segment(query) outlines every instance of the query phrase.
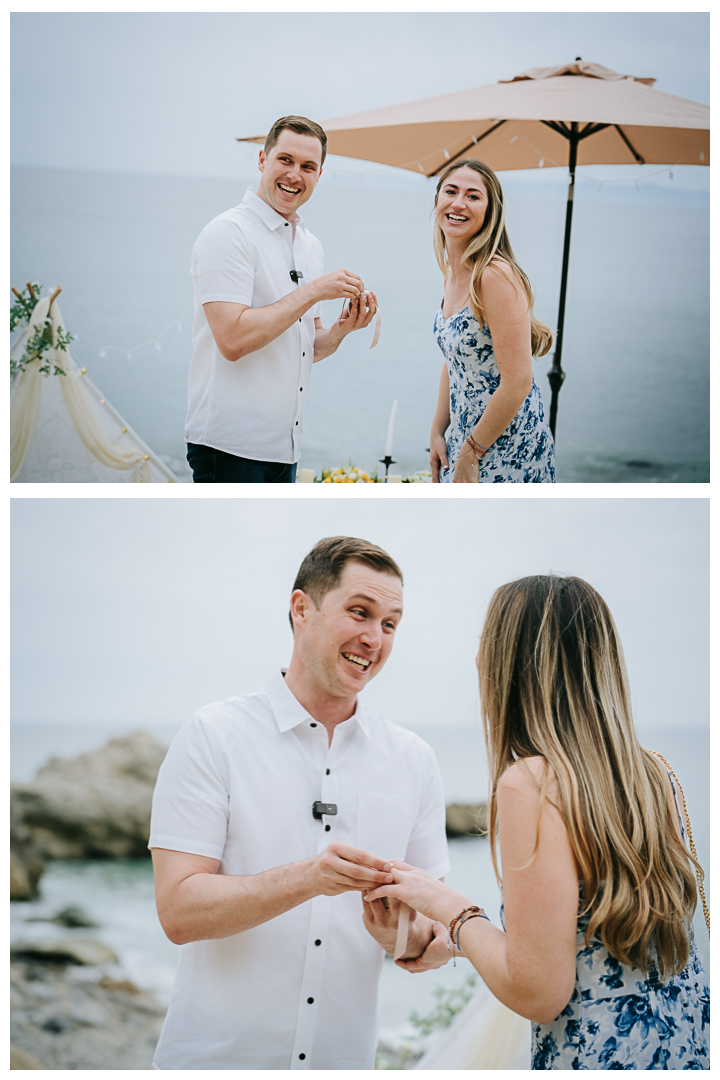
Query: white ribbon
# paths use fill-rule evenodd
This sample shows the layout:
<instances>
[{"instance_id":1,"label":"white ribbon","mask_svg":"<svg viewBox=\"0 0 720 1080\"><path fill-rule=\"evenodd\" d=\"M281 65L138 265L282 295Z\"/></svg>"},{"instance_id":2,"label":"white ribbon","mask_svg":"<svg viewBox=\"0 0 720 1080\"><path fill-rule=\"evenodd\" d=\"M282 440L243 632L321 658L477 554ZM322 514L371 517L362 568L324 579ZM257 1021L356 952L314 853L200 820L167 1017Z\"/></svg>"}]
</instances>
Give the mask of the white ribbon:
<instances>
[{"instance_id":1,"label":"white ribbon","mask_svg":"<svg viewBox=\"0 0 720 1080\"><path fill-rule=\"evenodd\" d=\"M403 903L400 909L398 926L395 949L393 959L396 960L402 957L406 950L408 941L410 909L409 906Z\"/></svg>"},{"instance_id":2,"label":"white ribbon","mask_svg":"<svg viewBox=\"0 0 720 1080\"><path fill-rule=\"evenodd\" d=\"M381 313L378 307L376 315L376 325L370 349L374 348L378 343L380 335L381 323Z\"/></svg>"}]
</instances>

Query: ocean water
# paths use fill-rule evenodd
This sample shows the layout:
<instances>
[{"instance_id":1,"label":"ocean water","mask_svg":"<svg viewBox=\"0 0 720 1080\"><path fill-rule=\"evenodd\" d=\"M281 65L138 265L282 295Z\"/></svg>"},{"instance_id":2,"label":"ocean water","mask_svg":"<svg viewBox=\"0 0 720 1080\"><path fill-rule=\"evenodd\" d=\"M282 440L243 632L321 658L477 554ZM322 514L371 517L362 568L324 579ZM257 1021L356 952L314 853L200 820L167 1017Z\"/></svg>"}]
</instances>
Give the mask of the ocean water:
<instances>
[{"instance_id":1,"label":"ocean water","mask_svg":"<svg viewBox=\"0 0 720 1080\"><path fill-rule=\"evenodd\" d=\"M619 190L578 184L574 213L563 362L567 375L559 400L557 455L559 482L707 482L709 475L709 208L703 196L672 199L649 184ZM191 352L191 304L190 253L195 239L208 220L240 201L255 177L231 180L17 168L12 171L12 283L20 288L28 279L64 287L59 303L69 329L78 335L71 352L104 394L182 480L190 479L183 451L186 384ZM371 330L351 336L334 356L315 366L307 410L301 466L319 470L348 458L371 469L383 454L392 402L399 400L393 454L402 472L425 468L441 362L431 329L443 288L431 246L432 187L421 182L350 181L327 170L312 200L302 210L307 223L323 242L328 270L341 265L358 272L378 297L384 320L379 347L369 353ZM523 183L521 177L504 174L509 231L518 260L534 282L537 316L553 327L557 314L565 212L564 190ZM547 357L535 362L535 375L548 405ZM337 316L338 304L328 303L323 317L326 326Z\"/></svg>"},{"instance_id":2,"label":"ocean water","mask_svg":"<svg viewBox=\"0 0 720 1080\"><path fill-rule=\"evenodd\" d=\"M11 934L13 938L64 936L69 932L45 923L27 923L29 916L51 915L72 903L80 906L100 924L98 931L75 931L77 936L96 935L115 950L120 960L114 974L130 977L137 985L153 990L161 1001L167 1002L179 950L166 939L155 912L151 864L149 860L115 861L64 861L52 863L41 882L42 897L38 902L11 904ZM710 896L709 835L709 732L690 729L686 731L641 731L640 742L668 758L683 784L700 861L706 872L706 891ZM434 1008L433 989L438 986L454 988L462 985L471 969L465 960L419 976L410 976L389 961L383 965L380 988L381 1037L393 1042L414 1032L408 1018L413 1009L425 1016ZM28 724L11 727L11 775L16 782L28 781L52 755L71 756L103 744L109 737L126 733L126 729L93 728L81 725ZM467 727L437 728L418 730L436 752L448 802L480 802L487 797L487 776L479 733ZM482 904L497 922L500 899L492 868L488 842L483 837L450 840L451 869L447 883ZM701 909L695 916L696 939L702 961L709 971L709 944ZM178 726L160 723L149 728L160 740L170 741Z\"/></svg>"}]
</instances>

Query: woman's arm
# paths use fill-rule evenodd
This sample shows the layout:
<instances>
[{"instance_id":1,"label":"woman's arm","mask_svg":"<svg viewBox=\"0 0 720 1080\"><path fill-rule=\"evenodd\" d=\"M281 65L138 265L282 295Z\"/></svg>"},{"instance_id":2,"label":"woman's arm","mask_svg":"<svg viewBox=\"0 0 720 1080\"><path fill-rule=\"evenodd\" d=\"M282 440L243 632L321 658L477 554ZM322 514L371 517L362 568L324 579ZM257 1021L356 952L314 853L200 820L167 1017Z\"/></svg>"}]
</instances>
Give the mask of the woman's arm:
<instances>
[{"instance_id":1,"label":"woman's arm","mask_svg":"<svg viewBox=\"0 0 720 1080\"><path fill-rule=\"evenodd\" d=\"M491 332L494 352L500 374L500 384L471 434L473 438L480 446L489 448L511 423L532 388L532 363L529 308L525 294L510 267L492 264L484 272L481 280L480 295L488 326ZM470 466L476 464L476 455L465 442L456 465L454 482L477 482L477 471L473 473Z\"/></svg>"},{"instance_id":2,"label":"woman's arm","mask_svg":"<svg viewBox=\"0 0 720 1080\"><path fill-rule=\"evenodd\" d=\"M539 791L522 763L515 763L504 775L497 789L504 893L506 934L483 918L468 919L459 930L462 953L469 958L495 996L514 1011L537 1023L549 1023L561 1012L569 1000L575 983L578 897L577 868L561 813L546 799L540 814L538 852L533 856L538 826ZM406 864L397 864L393 873L399 885L379 887L368 895L372 899L385 895L397 897L447 926L465 908L476 902L448 888L418 870L402 870ZM538 779L543 766L540 759L531 759L525 764ZM548 796L557 801L552 784Z\"/></svg>"},{"instance_id":3,"label":"woman's arm","mask_svg":"<svg viewBox=\"0 0 720 1080\"><path fill-rule=\"evenodd\" d=\"M430 460L433 483L440 483L440 470L448 468L447 449L445 438L445 433L450 423L449 386L449 378L447 365L443 362L440 378L437 405L430 432Z\"/></svg>"}]
</instances>

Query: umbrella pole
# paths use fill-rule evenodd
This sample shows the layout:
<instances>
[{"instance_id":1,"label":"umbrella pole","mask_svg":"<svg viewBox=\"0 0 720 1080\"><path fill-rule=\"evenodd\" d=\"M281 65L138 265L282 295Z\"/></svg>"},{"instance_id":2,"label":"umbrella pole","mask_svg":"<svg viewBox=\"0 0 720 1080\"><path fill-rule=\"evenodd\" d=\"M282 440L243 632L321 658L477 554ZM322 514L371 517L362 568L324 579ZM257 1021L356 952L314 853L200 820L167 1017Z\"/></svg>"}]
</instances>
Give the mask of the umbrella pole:
<instances>
[{"instance_id":1,"label":"umbrella pole","mask_svg":"<svg viewBox=\"0 0 720 1080\"><path fill-rule=\"evenodd\" d=\"M570 135L569 178L560 295L557 330L552 365L548 373L552 393L550 411L549 425L554 439L556 426L559 393L565 377L561 363L566 295L569 261L570 242L574 195L575 174L579 139L577 122L572 122Z\"/></svg>"}]
</instances>

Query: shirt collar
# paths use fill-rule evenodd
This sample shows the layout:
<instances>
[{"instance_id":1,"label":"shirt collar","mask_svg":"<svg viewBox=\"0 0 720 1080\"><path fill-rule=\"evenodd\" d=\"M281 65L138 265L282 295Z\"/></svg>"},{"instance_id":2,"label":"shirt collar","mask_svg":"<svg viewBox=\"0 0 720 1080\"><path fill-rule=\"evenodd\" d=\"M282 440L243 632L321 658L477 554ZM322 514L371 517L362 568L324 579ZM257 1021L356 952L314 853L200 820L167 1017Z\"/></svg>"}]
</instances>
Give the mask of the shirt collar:
<instances>
[{"instance_id":1,"label":"shirt collar","mask_svg":"<svg viewBox=\"0 0 720 1080\"><path fill-rule=\"evenodd\" d=\"M280 227L288 224L287 220L256 194L251 191L246 191L243 201L263 222L268 228L274 231ZM296 213L289 223L306 231L304 221L300 214Z\"/></svg>"},{"instance_id":2,"label":"shirt collar","mask_svg":"<svg viewBox=\"0 0 720 1080\"><path fill-rule=\"evenodd\" d=\"M270 703L279 731L284 732L293 728L305 721L314 719L295 697L285 682L283 671L275 674L266 686L264 691ZM362 702L358 699L355 712L344 724L356 719L363 734L372 741L370 717Z\"/></svg>"}]
</instances>

